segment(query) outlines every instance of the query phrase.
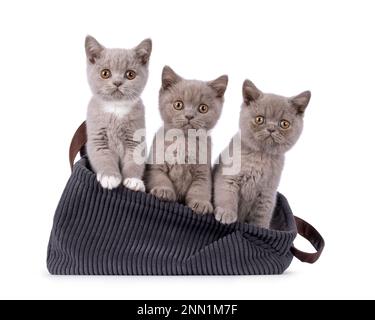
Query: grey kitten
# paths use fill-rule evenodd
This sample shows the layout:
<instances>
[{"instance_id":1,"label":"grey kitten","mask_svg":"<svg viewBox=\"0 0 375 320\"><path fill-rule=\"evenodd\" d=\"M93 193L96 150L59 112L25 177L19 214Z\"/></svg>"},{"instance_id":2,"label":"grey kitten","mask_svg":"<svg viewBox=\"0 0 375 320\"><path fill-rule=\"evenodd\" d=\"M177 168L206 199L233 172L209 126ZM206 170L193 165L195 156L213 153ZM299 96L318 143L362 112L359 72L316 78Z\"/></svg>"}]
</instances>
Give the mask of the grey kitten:
<instances>
[{"instance_id":1,"label":"grey kitten","mask_svg":"<svg viewBox=\"0 0 375 320\"><path fill-rule=\"evenodd\" d=\"M297 141L301 134L303 126L303 116L311 96L309 90L291 98L288 98L272 94L264 94L250 81L246 80L243 85L243 97L244 101L241 108L240 121L241 151L241 168L239 174L233 175L223 175L223 161L215 168L214 181L214 193L215 215L217 220L227 224L238 221L254 224L261 227L269 228L276 200L277 191L284 163L284 155Z\"/></svg>"},{"instance_id":2,"label":"grey kitten","mask_svg":"<svg viewBox=\"0 0 375 320\"><path fill-rule=\"evenodd\" d=\"M133 157L134 150L142 143L134 139L135 131L145 129L144 106L140 97L148 78L148 63L152 48L152 43L150 39L146 39L133 49L107 49L91 36L87 36L85 44L87 59L87 70L88 80L93 96L88 106L87 119L87 133L88 137L87 150L91 166L97 175L97 179L104 188L112 189L118 187L122 181L124 186L135 191L144 191L145 189L142 179L144 172L144 164L137 163Z\"/></svg>"},{"instance_id":3,"label":"grey kitten","mask_svg":"<svg viewBox=\"0 0 375 320\"><path fill-rule=\"evenodd\" d=\"M156 136L150 156L153 160L152 164L148 165L146 172L146 187L149 192L159 198L166 201L178 201L183 202L196 212L204 214L213 212L213 207L211 202L212 194L211 149L211 141L207 132L214 127L220 116L222 110L228 79L226 75L220 77L215 80L207 82L195 80L185 80L174 72L170 67L165 66L162 73L162 85L159 96L159 107L164 126ZM154 163L161 151L156 148L156 140L157 136L164 138L172 129L177 129L183 138L181 147L188 155L182 163L173 163L166 161L162 163ZM199 130L207 136L207 144L203 147L196 141L196 149L192 150L195 155L189 154L189 150L187 150L189 130ZM189 157L201 154L206 161L199 162L199 157L195 163L189 162ZM172 141L163 140L164 150L171 146Z\"/></svg>"}]
</instances>

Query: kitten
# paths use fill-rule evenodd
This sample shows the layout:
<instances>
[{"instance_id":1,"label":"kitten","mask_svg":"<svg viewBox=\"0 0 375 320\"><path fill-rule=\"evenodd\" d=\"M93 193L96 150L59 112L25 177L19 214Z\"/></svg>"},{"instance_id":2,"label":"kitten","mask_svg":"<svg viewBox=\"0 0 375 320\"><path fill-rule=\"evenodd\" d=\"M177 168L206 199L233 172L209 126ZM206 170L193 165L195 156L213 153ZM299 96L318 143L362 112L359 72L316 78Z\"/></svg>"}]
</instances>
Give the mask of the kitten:
<instances>
[{"instance_id":1,"label":"kitten","mask_svg":"<svg viewBox=\"0 0 375 320\"><path fill-rule=\"evenodd\" d=\"M164 126L155 137L153 146L150 156L153 160L152 164L148 165L146 172L146 187L149 192L159 198L166 201L178 201L183 202L195 212L204 214L213 212L213 207L211 202L212 192L211 149L211 142L208 131L214 127L220 116L224 100L224 96L229 78L225 75L209 82L194 80L185 80L174 72L170 67L165 66L162 73L162 85L159 96L159 107ZM172 132L175 131L177 140L182 141L178 147L187 155L182 162L165 161L161 163L154 163L160 154L165 150L165 156L168 160L168 149L173 143L167 139L168 133ZM195 150L186 150L190 133L196 130L204 135L207 143L204 147L193 137L196 144ZM157 139L161 136L164 150L157 149ZM204 157L196 157L197 153ZM191 162L192 157L197 161ZM201 158L205 160L200 163Z\"/></svg>"},{"instance_id":2,"label":"kitten","mask_svg":"<svg viewBox=\"0 0 375 320\"><path fill-rule=\"evenodd\" d=\"M311 96L309 90L291 98L288 98L271 94L264 94L250 81L246 80L243 85L243 102L240 115L241 167L239 174L233 175L223 175L223 161L215 168L214 179L214 193L215 215L217 220L227 224L238 221L254 224L261 227L269 228L275 204L278 187L284 163L284 155L297 141L301 134L303 126L303 116Z\"/></svg>"},{"instance_id":3,"label":"kitten","mask_svg":"<svg viewBox=\"0 0 375 320\"><path fill-rule=\"evenodd\" d=\"M123 181L124 186L135 191L144 191L145 189L142 179L144 172L144 165L137 163L133 157L134 149L141 144L133 138L136 130L145 129L144 106L140 97L148 78L148 63L152 48L152 43L150 39L146 39L133 49L107 49L91 36L87 36L85 44L87 59L87 70L88 80L93 96L89 104L87 115L87 132L88 138L87 151L91 166L97 175L97 179L103 188L113 189L119 186Z\"/></svg>"}]
</instances>

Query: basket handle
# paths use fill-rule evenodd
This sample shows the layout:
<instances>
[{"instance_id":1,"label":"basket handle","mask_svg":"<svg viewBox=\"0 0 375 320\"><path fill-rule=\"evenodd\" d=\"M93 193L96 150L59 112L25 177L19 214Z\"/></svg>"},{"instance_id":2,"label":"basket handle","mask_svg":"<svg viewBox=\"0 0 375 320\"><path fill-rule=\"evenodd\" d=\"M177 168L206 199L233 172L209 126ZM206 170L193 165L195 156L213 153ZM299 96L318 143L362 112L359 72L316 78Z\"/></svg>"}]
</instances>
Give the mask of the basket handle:
<instances>
[{"instance_id":1,"label":"basket handle","mask_svg":"<svg viewBox=\"0 0 375 320\"><path fill-rule=\"evenodd\" d=\"M86 154L85 146L87 141L87 135L86 122L83 122L76 131L72 139L69 150L69 161L71 169L72 171L73 169L74 161L78 153L82 154L80 155L82 156Z\"/></svg>"},{"instance_id":2,"label":"basket handle","mask_svg":"<svg viewBox=\"0 0 375 320\"><path fill-rule=\"evenodd\" d=\"M319 258L325 246L325 242L323 238L317 230L307 222L300 218L295 216L295 220L297 228L298 234L308 240L317 251L314 253L310 253L304 252L292 246L291 251L294 256L298 259L303 262L309 263L311 264L316 262Z\"/></svg>"}]
</instances>

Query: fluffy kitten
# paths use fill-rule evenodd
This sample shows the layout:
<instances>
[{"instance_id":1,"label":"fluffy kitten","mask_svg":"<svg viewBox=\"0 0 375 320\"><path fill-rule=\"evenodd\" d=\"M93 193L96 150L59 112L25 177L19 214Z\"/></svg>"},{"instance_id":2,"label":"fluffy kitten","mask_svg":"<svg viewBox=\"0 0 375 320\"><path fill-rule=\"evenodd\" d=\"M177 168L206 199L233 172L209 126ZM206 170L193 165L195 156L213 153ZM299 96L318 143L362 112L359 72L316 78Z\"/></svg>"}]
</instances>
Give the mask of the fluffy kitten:
<instances>
[{"instance_id":1,"label":"fluffy kitten","mask_svg":"<svg viewBox=\"0 0 375 320\"><path fill-rule=\"evenodd\" d=\"M194 80L186 80L176 74L169 66L163 68L162 79L162 84L159 97L159 107L164 126L156 136L151 153L153 163L146 168L146 187L149 192L159 198L166 201L182 201L196 212L204 214L213 212L213 207L211 203L212 191L211 150L211 141L207 132L214 127L220 116L224 100L224 95L229 78L225 75L209 82ZM155 163L158 153L166 151L164 156L168 157L167 150L172 145L173 141L163 141L164 150L157 149L156 137L166 137L172 129L177 129L176 137L178 141L178 133L182 136L180 148L186 151L186 156L181 163L172 163L168 161L161 163ZM187 150L189 129L198 130L208 136L207 145L202 148L197 140L195 150ZM203 155L204 163L199 162L199 157L196 157L196 163L189 162L189 156L194 157L198 154Z\"/></svg>"},{"instance_id":2,"label":"fluffy kitten","mask_svg":"<svg viewBox=\"0 0 375 320\"><path fill-rule=\"evenodd\" d=\"M88 106L87 119L87 132L88 136L87 151L91 166L97 174L97 179L104 188L112 189L118 187L122 181L124 186L135 191L144 191L145 189L142 179L144 171L144 165L137 163L133 158L133 152L140 142L134 140L134 133L138 130L145 128L144 107L140 96L146 84L148 76L148 63L152 48L152 43L150 39L146 39L133 49L107 49L92 37L87 35L85 44L87 59L87 70L88 80L93 96Z\"/></svg>"},{"instance_id":3,"label":"fluffy kitten","mask_svg":"<svg viewBox=\"0 0 375 320\"><path fill-rule=\"evenodd\" d=\"M303 125L303 115L311 96L309 90L291 98L288 98L272 94L264 94L250 81L246 80L243 85L243 101L240 118L241 152L241 169L238 175L224 175L222 162L215 168L214 183L214 193L215 215L217 220L227 224L238 221L251 223L264 228L269 228L276 199L277 191L284 163L284 155L297 141L302 131Z\"/></svg>"}]
</instances>

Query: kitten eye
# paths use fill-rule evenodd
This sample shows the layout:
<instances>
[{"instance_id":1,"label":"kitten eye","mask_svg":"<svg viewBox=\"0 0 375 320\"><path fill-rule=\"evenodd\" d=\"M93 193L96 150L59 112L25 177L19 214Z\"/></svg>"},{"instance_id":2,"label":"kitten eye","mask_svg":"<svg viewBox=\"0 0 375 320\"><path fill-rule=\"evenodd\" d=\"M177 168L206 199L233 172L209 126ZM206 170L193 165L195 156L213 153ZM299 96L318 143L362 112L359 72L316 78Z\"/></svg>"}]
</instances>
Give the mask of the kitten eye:
<instances>
[{"instance_id":1,"label":"kitten eye","mask_svg":"<svg viewBox=\"0 0 375 320\"><path fill-rule=\"evenodd\" d=\"M286 120L281 120L279 124L282 129L288 129L290 126L290 122Z\"/></svg>"},{"instance_id":2,"label":"kitten eye","mask_svg":"<svg viewBox=\"0 0 375 320\"><path fill-rule=\"evenodd\" d=\"M201 104L198 109L200 113L207 113L209 109L209 107L205 104Z\"/></svg>"},{"instance_id":3,"label":"kitten eye","mask_svg":"<svg viewBox=\"0 0 375 320\"><path fill-rule=\"evenodd\" d=\"M179 100L177 101L173 104L174 109L178 110L182 110L184 107L184 105L182 101Z\"/></svg>"},{"instance_id":4,"label":"kitten eye","mask_svg":"<svg viewBox=\"0 0 375 320\"><path fill-rule=\"evenodd\" d=\"M132 70L128 70L125 75L128 80L133 80L136 76L136 72Z\"/></svg>"},{"instance_id":5,"label":"kitten eye","mask_svg":"<svg viewBox=\"0 0 375 320\"><path fill-rule=\"evenodd\" d=\"M265 118L262 116L257 116L255 119L255 123L258 125L262 125L264 122Z\"/></svg>"},{"instance_id":6,"label":"kitten eye","mask_svg":"<svg viewBox=\"0 0 375 320\"><path fill-rule=\"evenodd\" d=\"M112 75L110 70L108 69L103 69L101 72L101 77L104 79L109 79Z\"/></svg>"}]
</instances>

